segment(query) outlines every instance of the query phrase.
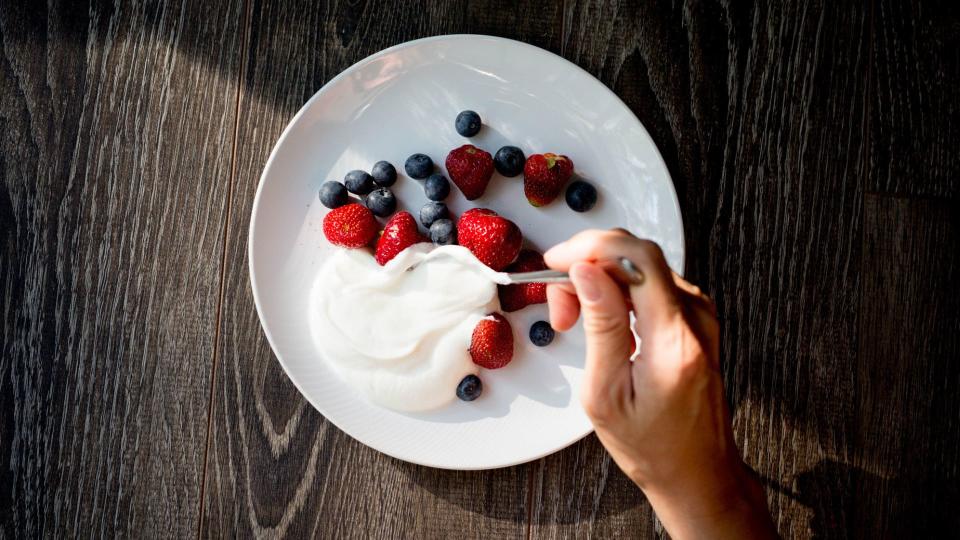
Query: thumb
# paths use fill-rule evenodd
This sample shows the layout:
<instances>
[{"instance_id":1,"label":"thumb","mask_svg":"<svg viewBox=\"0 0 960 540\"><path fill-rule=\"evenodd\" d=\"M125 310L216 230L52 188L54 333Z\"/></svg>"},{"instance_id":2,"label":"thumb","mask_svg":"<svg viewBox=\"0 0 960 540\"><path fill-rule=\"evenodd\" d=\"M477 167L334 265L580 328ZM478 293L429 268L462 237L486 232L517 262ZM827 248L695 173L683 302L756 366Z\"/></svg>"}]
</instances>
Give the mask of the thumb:
<instances>
[{"instance_id":1,"label":"thumb","mask_svg":"<svg viewBox=\"0 0 960 540\"><path fill-rule=\"evenodd\" d=\"M624 296L616 282L600 268L590 263L576 263L570 269L570 277L576 291L581 308L586 339L585 379L582 398L584 406L590 416L602 416L631 396L630 358L630 343L632 336L629 327L629 313Z\"/></svg>"}]
</instances>

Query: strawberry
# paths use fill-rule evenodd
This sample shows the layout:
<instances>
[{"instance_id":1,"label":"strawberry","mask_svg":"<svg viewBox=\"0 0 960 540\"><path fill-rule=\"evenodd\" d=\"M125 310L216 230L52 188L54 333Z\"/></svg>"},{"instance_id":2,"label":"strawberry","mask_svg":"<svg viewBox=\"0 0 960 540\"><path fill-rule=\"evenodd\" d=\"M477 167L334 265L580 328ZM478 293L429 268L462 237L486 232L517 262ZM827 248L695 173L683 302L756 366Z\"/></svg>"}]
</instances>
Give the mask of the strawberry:
<instances>
[{"instance_id":1,"label":"strawberry","mask_svg":"<svg viewBox=\"0 0 960 540\"><path fill-rule=\"evenodd\" d=\"M387 223L382 234L377 242L375 253L375 258L380 265L384 265L402 251L413 244L430 241L419 232L416 220L409 212L402 211L395 214Z\"/></svg>"},{"instance_id":2,"label":"strawberry","mask_svg":"<svg viewBox=\"0 0 960 540\"><path fill-rule=\"evenodd\" d=\"M480 321L474 329L469 350L474 363L488 369L496 369L506 366L512 359L514 347L514 341L512 329L508 321L500 313L493 313L490 317Z\"/></svg>"},{"instance_id":3,"label":"strawberry","mask_svg":"<svg viewBox=\"0 0 960 540\"><path fill-rule=\"evenodd\" d=\"M546 283L530 283L528 284L502 285L498 286L499 297L502 309L506 312L513 312L529 305L546 303ZM519 254L517 260L506 268L506 272L523 272L543 270L547 269L542 255L534 250L524 249Z\"/></svg>"},{"instance_id":4,"label":"strawberry","mask_svg":"<svg viewBox=\"0 0 960 540\"><path fill-rule=\"evenodd\" d=\"M571 177L573 172L573 162L567 156L546 153L528 156L524 168L524 192L530 204L536 207L547 205L554 200Z\"/></svg>"},{"instance_id":5,"label":"strawberry","mask_svg":"<svg viewBox=\"0 0 960 540\"><path fill-rule=\"evenodd\" d=\"M445 165L450 178L463 193L467 200L474 200L483 194L492 176L494 169L493 159L489 153L472 145L468 144L452 150L446 158Z\"/></svg>"},{"instance_id":6,"label":"strawberry","mask_svg":"<svg viewBox=\"0 0 960 540\"><path fill-rule=\"evenodd\" d=\"M513 261L519 253L522 241L522 235L518 227L512 222L500 216L492 210L480 208L473 208L463 213L457 224L457 235L459 244L467 248L482 262L494 270L500 271Z\"/></svg>"},{"instance_id":7,"label":"strawberry","mask_svg":"<svg viewBox=\"0 0 960 540\"><path fill-rule=\"evenodd\" d=\"M360 248L370 243L377 234L379 226L371 211L361 204L354 203L339 207L328 212L323 221L323 231L328 241L335 245L350 248Z\"/></svg>"}]
</instances>

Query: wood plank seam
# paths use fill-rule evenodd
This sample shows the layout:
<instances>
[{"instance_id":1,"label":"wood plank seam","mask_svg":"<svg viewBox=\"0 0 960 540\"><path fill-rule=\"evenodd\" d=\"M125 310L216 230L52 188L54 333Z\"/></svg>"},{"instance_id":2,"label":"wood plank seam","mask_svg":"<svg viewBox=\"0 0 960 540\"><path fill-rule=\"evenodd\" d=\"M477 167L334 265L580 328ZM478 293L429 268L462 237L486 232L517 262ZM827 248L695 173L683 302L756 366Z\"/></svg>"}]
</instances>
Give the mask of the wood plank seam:
<instances>
[{"instance_id":1,"label":"wood plank seam","mask_svg":"<svg viewBox=\"0 0 960 540\"><path fill-rule=\"evenodd\" d=\"M205 506L204 501L210 443L214 413L213 404L216 387L215 380L217 364L219 359L219 344L221 336L221 321L225 290L227 257L229 244L229 228L231 221L231 212L235 185L237 180L237 153L238 149L240 109L244 94L243 83L249 49L250 31L250 0L245 0L243 24L244 34L241 40L241 64L237 72L236 82L237 86L237 98L235 108L235 116L231 154L230 175L228 187L224 226L222 231L223 237L219 290L213 342L213 353L211 365L210 386L208 401L206 434L200 480L198 517L197 526L197 539L201 537Z\"/></svg>"}]
</instances>

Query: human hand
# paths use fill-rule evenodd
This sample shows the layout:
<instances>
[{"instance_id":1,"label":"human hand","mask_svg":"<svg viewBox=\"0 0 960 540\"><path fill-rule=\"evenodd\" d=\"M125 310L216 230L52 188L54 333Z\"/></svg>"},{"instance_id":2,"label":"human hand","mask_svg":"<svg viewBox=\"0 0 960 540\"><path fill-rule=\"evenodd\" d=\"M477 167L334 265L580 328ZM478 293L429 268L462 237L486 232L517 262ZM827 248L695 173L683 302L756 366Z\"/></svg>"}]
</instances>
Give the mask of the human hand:
<instances>
[{"instance_id":1,"label":"human hand","mask_svg":"<svg viewBox=\"0 0 960 540\"><path fill-rule=\"evenodd\" d=\"M585 378L580 398L599 438L621 469L642 489L672 537L775 537L763 490L740 457L733 436L719 369L719 327L713 302L698 289L670 271L657 244L636 238L622 230L604 231L585 231L544 253L547 266L570 273L571 284L549 285L547 292L552 327L561 331L571 328L582 311L586 342ZM645 282L626 291L592 261L625 256L644 273ZM641 339L640 354L635 362L629 362L633 339L629 317L631 307L636 315L636 330Z\"/></svg>"}]
</instances>

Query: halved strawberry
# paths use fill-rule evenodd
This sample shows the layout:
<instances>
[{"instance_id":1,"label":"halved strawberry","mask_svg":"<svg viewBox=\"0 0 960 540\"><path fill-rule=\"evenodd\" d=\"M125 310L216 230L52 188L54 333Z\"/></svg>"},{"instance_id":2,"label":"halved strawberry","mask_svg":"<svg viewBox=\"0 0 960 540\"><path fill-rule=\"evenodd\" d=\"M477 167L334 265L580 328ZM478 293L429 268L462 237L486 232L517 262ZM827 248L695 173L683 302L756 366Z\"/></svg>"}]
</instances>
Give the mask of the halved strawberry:
<instances>
[{"instance_id":1,"label":"halved strawberry","mask_svg":"<svg viewBox=\"0 0 960 540\"><path fill-rule=\"evenodd\" d=\"M528 157L524 168L524 192L530 204L536 207L543 206L553 201L559 194L563 187L570 179L574 169L572 161L567 156L550 153L535 154Z\"/></svg>"},{"instance_id":2,"label":"halved strawberry","mask_svg":"<svg viewBox=\"0 0 960 540\"><path fill-rule=\"evenodd\" d=\"M528 284L500 285L498 290L501 307L505 312L513 312L529 305L546 303L546 283L530 283ZM542 254L530 249L522 249L519 254L517 260L506 268L506 272L525 272L543 270L547 269Z\"/></svg>"},{"instance_id":3,"label":"halved strawberry","mask_svg":"<svg viewBox=\"0 0 960 540\"><path fill-rule=\"evenodd\" d=\"M380 265L384 265L407 247L420 242L430 241L420 233L416 220L409 212L402 211L395 214L387 223L376 245L375 258Z\"/></svg>"},{"instance_id":4,"label":"halved strawberry","mask_svg":"<svg viewBox=\"0 0 960 540\"><path fill-rule=\"evenodd\" d=\"M474 363L488 369L496 369L506 366L512 359L514 347L514 341L512 328L507 320L499 313L493 313L489 318L481 320L474 329L469 350Z\"/></svg>"},{"instance_id":5,"label":"halved strawberry","mask_svg":"<svg viewBox=\"0 0 960 540\"><path fill-rule=\"evenodd\" d=\"M323 231L328 241L335 245L350 248L360 248L370 243L376 235L379 226L371 211L361 204L354 203L342 206L328 212L323 221Z\"/></svg>"},{"instance_id":6,"label":"halved strawberry","mask_svg":"<svg viewBox=\"0 0 960 540\"><path fill-rule=\"evenodd\" d=\"M469 250L482 262L494 270L499 271L503 269L515 259L520 250L522 242L522 235L518 227L512 222L500 216L492 210L480 208L475 208L464 212L457 224L457 232L458 242Z\"/></svg>"}]
</instances>

